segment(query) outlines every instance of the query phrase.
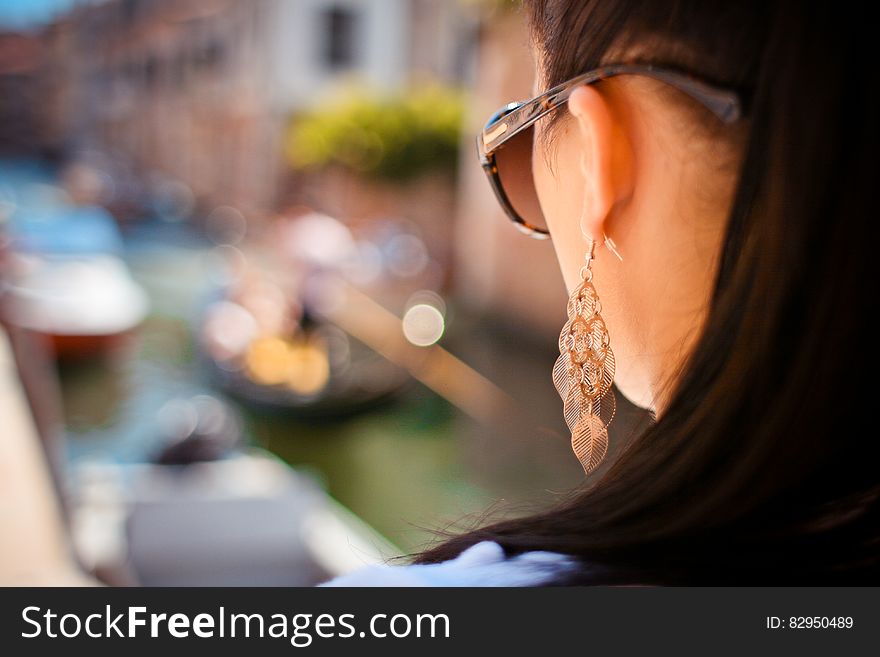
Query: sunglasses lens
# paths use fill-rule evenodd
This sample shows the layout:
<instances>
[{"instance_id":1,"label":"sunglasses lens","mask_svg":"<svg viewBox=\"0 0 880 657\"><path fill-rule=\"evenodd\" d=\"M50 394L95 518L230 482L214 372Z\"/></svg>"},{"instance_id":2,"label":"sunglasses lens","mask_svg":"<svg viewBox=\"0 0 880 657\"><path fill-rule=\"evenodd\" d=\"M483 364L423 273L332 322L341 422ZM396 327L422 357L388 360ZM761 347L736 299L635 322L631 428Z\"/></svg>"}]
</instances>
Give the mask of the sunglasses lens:
<instances>
[{"instance_id":1,"label":"sunglasses lens","mask_svg":"<svg viewBox=\"0 0 880 657\"><path fill-rule=\"evenodd\" d=\"M503 190L517 214L532 227L548 230L536 194L532 172L533 129L530 127L511 139L496 151L495 160Z\"/></svg>"}]
</instances>

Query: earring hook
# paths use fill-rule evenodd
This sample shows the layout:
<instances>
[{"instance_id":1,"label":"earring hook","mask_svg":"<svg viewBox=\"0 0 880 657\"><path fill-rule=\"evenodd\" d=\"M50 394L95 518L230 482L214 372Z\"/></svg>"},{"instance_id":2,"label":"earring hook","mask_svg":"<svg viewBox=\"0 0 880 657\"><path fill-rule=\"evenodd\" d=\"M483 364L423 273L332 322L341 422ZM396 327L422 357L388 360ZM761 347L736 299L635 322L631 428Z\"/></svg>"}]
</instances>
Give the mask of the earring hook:
<instances>
[{"instance_id":1,"label":"earring hook","mask_svg":"<svg viewBox=\"0 0 880 657\"><path fill-rule=\"evenodd\" d=\"M612 254L613 253L622 263L623 259L619 252L617 246L612 239L603 232L604 244Z\"/></svg>"},{"instance_id":2,"label":"earring hook","mask_svg":"<svg viewBox=\"0 0 880 657\"><path fill-rule=\"evenodd\" d=\"M589 232L585 229L584 222L585 213L582 215L579 223L582 234L588 244L588 249L589 253L587 257L587 262L589 263L593 256L593 248L595 241L591 236ZM615 242L603 231L603 245L622 262L623 259Z\"/></svg>"}]
</instances>

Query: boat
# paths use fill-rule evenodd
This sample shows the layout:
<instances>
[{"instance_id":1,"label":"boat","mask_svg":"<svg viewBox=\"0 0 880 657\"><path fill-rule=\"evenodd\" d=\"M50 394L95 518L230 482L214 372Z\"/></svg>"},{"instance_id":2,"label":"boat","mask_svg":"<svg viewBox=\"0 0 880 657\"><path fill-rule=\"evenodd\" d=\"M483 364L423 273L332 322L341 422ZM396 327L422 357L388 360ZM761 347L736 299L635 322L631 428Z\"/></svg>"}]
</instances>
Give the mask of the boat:
<instances>
[{"instance_id":1,"label":"boat","mask_svg":"<svg viewBox=\"0 0 880 657\"><path fill-rule=\"evenodd\" d=\"M47 337L57 357L63 359L89 357L107 352L131 335L148 314L148 300L145 291L132 277L122 256L123 243L113 216L98 206L54 205L38 208L19 208L5 224L8 253L2 279L5 294L4 321Z\"/></svg>"},{"instance_id":2,"label":"boat","mask_svg":"<svg viewBox=\"0 0 880 657\"><path fill-rule=\"evenodd\" d=\"M199 357L213 385L253 407L309 419L355 414L394 399L417 383L407 368L359 339L351 329L358 326L368 333L375 332L373 316L353 316L350 327L342 327L328 317L326 307L341 299L336 283L369 273L374 293L381 293L398 305L421 281L416 277L383 277L380 248L364 239L358 241L350 229L337 219L310 210L289 220L278 222L264 253L258 257L241 254L238 259L238 277L232 284L218 288L201 313L195 330ZM383 237L385 242L401 235L397 231Z\"/></svg>"},{"instance_id":3,"label":"boat","mask_svg":"<svg viewBox=\"0 0 880 657\"><path fill-rule=\"evenodd\" d=\"M400 550L327 494L313 479L294 469L262 449L248 448L219 459L183 465L162 465L153 463L79 462L71 469L71 532L80 559L85 568L112 584L148 586L311 586L365 565L382 563L400 554Z\"/></svg>"}]
</instances>

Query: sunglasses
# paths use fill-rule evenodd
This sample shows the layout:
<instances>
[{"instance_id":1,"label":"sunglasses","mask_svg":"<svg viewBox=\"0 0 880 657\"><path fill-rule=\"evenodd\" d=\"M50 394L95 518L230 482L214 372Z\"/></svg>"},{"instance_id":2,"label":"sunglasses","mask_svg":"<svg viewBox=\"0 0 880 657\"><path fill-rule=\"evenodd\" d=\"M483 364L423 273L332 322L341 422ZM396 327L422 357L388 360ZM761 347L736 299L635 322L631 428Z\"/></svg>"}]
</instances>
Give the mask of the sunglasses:
<instances>
[{"instance_id":1,"label":"sunglasses","mask_svg":"<svg viewBox=\"0 0 880 657\"><path fill-rule=\"evenodd\" d=\"M725 123L734 123L742 114L741 96L732 90L717 87L700 80L689 74L671 69L639 64L612 64L592 70L554 87L530 100L509 103L492 115L477 138L477 151L480 162L499 201L507 215L522 232L538 239L549 239L549 230L539 204L532 174L532 161L534 125L541 118L564 104L573 90L579 86L623 74L643 75L664 82L686 94L703 105Z\"/></svg>"}]
</instances>

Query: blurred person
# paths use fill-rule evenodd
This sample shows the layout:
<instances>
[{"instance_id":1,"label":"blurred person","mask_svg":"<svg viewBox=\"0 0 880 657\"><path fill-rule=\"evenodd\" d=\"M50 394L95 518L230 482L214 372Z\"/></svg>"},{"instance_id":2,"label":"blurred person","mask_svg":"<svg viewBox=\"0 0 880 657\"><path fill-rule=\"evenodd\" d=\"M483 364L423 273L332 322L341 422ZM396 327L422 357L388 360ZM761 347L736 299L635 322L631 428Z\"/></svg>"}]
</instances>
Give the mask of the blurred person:
<instances>
[{"instance_id":1,"label":"blurred person","mask_svg":"<svg viewBox=\"0 0 880 657\"><path fill-rule=\"evenodd\" d=\"M554 508L528 517L502 520L450 538L417 556L413 565L372 567L329 582L333 585L521 585L576 584L646 585L866 585L880 582L880 479L873 413L877 347L870 319L878 311L872 260L876 234L871 161L877 154L877 74L868 50L867 24L837 3L772 1L524 0L537 72L536 101L509 104L489 120L477 143L482 163L508 216L526 233L551 239L571 297L553 378L562 396L575 451L588 475L604 462L616 391L651 411L652 423L615 459Z\"/></svg>"}]
</instances>

